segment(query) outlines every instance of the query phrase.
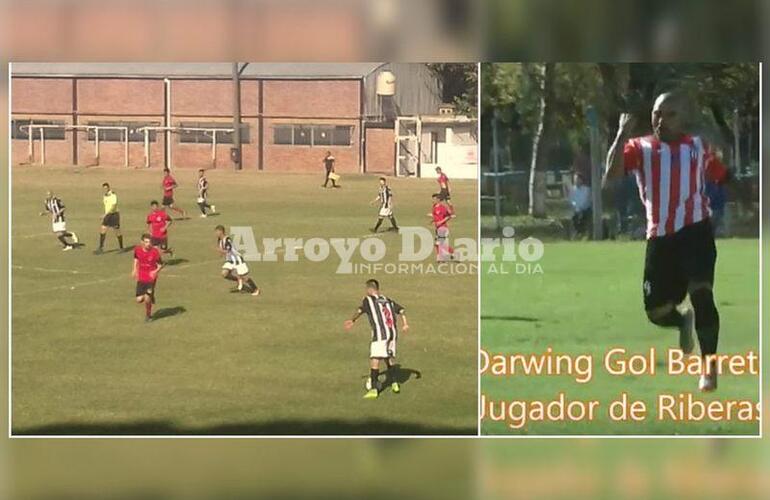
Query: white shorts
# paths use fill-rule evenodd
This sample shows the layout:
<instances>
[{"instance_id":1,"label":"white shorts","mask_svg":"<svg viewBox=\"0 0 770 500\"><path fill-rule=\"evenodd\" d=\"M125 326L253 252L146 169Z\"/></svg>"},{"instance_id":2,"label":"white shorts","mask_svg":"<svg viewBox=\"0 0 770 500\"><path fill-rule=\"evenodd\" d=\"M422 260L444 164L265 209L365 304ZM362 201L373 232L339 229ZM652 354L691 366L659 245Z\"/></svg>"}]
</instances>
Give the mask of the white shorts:
<instances>
[{"instance_id":1,"label":"white shorts","mask_svg":"<svg viewBox=\"0 0 770 500\"><path fill-rule=\"evenodd\" d=\"M370 358L394 358L396 354L396 340L379 340L371 342L370 347Z\"/></svg>"},{"instance_id":2,"label":"white shorts","mask_svg":"<svg viewBox=\"0 0 770 500\"><path fill-rule=\"evenodd\" d=\"M379 210L379 216L382 217L390 217L392 214L392 209L390 208L384 207Z\"/></svg>"},{"instance_id":3,"label":"white shorts","mask_svg":"<svg viewBox=\"0 0 770 500\"><path fill-rule=\"evenodd\" d=\"M57 233L58 232L65 232L66 230L66 224L65 220L60 222L53 222L52 224L52 228L53 232Z\"/></svg>"},{"instance_id":4,"label":"white shorts","mask_svg":"<svg viewBox=\"0 0 770 500\"><path fill-rule=\"evenodd\" d=\"M204 203L206 201L205 198L201 197L198 197L197 199L197 203Z\"/></svg>"},{"instance_id":5,"label":"white shorts","mask_svg":"<svg viewBox=\"0 0 770 500\"><path fill-rule=\"evenodd\" d=\"M229 262L225 262L222 267L222 269L230 271L230 270L234 270L240 277L249 273L248 266L244 263L236 265Z\"/></svg>"},{"instance_id":6,"label":"white shorts","mask_svg":"<svg viewBox=\"0 0 770 500\"><path fill-rule=\"evenodd\" d=\"M447 226L443 226L436 229L436 240L440 242L447 239L449 235L449 229Z\"/></svg>"}]
</instances>

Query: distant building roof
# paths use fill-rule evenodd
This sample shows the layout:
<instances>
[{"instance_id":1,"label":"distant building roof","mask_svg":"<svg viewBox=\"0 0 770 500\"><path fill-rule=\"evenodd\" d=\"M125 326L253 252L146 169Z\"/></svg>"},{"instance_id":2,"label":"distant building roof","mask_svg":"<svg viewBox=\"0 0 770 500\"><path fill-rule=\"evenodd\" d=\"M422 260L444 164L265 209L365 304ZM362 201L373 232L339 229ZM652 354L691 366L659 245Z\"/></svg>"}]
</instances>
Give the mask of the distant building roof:
<instances>
[{"instance_id":1,"label":"distant building roof","mask_svg":"<svg viewBox=\"0 0 770 500\"><path fill-rule=\"evenodd\" d=\"M134 77L161 78L230 78L232 74L232 63L36 63L20 62L11 64L11 76L64 76L129 78ZM376 70L383 63L248 63L241 73L243 78L294 78L307 79L362 78Z\"/></svg>"}]
</instances>

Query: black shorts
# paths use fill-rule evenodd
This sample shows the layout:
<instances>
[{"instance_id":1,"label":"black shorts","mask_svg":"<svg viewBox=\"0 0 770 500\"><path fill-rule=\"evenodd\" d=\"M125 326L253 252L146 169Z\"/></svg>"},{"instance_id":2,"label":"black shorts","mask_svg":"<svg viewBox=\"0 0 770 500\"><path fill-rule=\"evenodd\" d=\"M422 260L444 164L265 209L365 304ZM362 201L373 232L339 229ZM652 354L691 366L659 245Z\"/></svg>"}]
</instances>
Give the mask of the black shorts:
<instances>
[{"instance_id":1,"label":"black shorts","mask_svg":"<svg viewBox=\"0 0 770 500\"><path fill-rule=\"evenodd\" d=\"M105 215L101 224L106 227L110 227L116 229L120 229L120 216L119 212L110 213Z\"/></svg>"},{"instance_id":2,"label":"black shorts","mask_svg":"<svg viewBox=\"0 0 770 500\"><path fill-rule=\"evenodd\" d=\"M136 284L136 297L147 295L153 296L154 292L154 287L155 283L153 282L148 283L137 281Z\"/></svg>"},{"instance_id":3,"label":"black shorts","mask_svg":"<svg viewBox=\"0 0 770 500\"><path fill-rule=\"evenodd\" d=\"M644 304L646 311L671 303L678 305L686 297L690 283L708 283L713 285L715 266L717 255L713 228L709 219L684 227L673 235L654 238L647 241L643 285Z\"/></svg>"},{"instance_id":4,"label":"black shorts","mask_svg":"<svg viewBox=\"0 0 770 500\"><path fill-rule=\"evenodd\" d=\"M167 249L168 245L168 238L166 237L161 238L151 237L151 241L152 245L157 246L164 250Z\"/></svg>"},{"instance_id":5,"label":"black shorts","mask_svg":"<svg viewBox=\"0 0 770 500\"><path fill-rule=\"evenodd\" d=\"M173 196L164 196L162 200L162 205L165 206L170 206L174 204L174 200Z\"/></svg>"},{"instance_id":6,"label":"black shorts","mask_svg":"<svg viewBox=\"0 0 770 500\"><path fill-rule=\"evenodd\" d=\"M439 199L443 201L446 201L451 200L451 196L449 190L446 188L442 188L439 193Z\"/></svg>"}]
</instances>

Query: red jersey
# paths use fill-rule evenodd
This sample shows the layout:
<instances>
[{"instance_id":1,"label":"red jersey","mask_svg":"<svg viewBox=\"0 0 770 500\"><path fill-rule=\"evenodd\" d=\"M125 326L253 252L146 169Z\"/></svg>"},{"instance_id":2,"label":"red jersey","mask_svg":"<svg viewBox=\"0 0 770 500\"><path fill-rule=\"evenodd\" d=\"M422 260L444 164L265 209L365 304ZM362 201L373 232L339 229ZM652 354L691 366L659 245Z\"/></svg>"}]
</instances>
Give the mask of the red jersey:
<instances>
[{"instance_id":1,"label":"red jersey","mask_svg":"<svg viewBox=\"0 0 770 500\"><path fill-rule=\"evenodd\" d=\"M147 215L146 222L150 227L150 233L153 238L165 238L167 235L167 230L166 228L167 222L171 221L171 217L162 208L157 210L154 210Z\"/></svg>"},{"instance_id":2,"label":"red jersey","mask_svg":"<svg viewBox=\"0 0 770 500\"><path fill-rule=\"evenodd\" d=\"M646 211L648 239L673 234L687 226L708 218L711 214L708 197L704 191L706 181L721 183L725 181L728 174L727 170L708 145L704 143L700 137L685 135L677 142L663 142L652 136L633 138L625 144L623 154L624 169L626 173L635 173L640 197Z\"/></svg>"},{"instance_id":3,"label":"red jersey","mask_svg":"<svg viewBox=\"0 0 770 500\"><path fill-rule=\"evenodd\" d=\"M444 205L440 203L433 204L432 213L433 222L436 228L436 229L447 226L448 218L450 217L451 213L448 208ZM440 222L443 220L445 222Z\"/></svg>"},{"instance_id":4,"label":"red jersey","mask_svg":"<svg viewBox=\"0 0 770 500\"><path fill-rule=\"evenodd\" d=\"M146 250L141 244L134 247L134 257L137 262L137 281L144 283L152 283L155 281L155 277L150 274L156 270L161 262L161 255L158 249L153 246Z\"/></svg>"},{"instance_id":5,"label":"red jersey","mask_svg":"<svg viewBox=\"0 0 770 500\"><path fill-rule=\"evenodd\" d=\"M438 176L437 181L439 184L440 188L444 188L449 189L448 178L443 172Z\"/></svg>"},{"instance_id":6,"label":"red jersey","mask_svg":"<svg viewBox=\"0 0 770 500\"><path fill-rule=\"evenodd\" d=\"M175 179L170 175L165 175L162 182L163 188L163 193L164 197L173 197L173 191L176 185Z\"/></svg>"}]
</instances>

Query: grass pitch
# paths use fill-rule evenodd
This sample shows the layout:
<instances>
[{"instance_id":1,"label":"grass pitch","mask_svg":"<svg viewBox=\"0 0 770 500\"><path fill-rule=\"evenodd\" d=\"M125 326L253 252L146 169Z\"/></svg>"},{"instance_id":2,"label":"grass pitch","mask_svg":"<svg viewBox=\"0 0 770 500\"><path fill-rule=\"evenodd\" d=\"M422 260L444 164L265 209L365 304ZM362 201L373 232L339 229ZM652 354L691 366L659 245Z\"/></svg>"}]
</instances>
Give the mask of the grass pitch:
<instances>
[{"instance_id":1,"label":"grass pitch","mask_svg":"<svg viewBox=\"0 0 770 500\"><path fill-rule=\"evenodd\" d=\"M758 423L671 422L655 420L656 398L659 393L693 393L696 398L708 401L746 399L756 402L759 396L759 377L721 375L717 392L703 396L697 390L697 378L690 375L672 376L667 374L664 359L666 349L678 346L677 330L664 330L649 323L643 310L641 284L645 248L643 242L545 242L545 254L540 262L543 273L517 275L512 263L505 264L510 274L501 274L500 262L481 266L481 328L482 348L491 353L510 354L542 354L550 345L555 353L592 354L594 359L594 380L586 384L578 384L572 376L482 376L481 389L488 399L497 401L530 400L552 401L562 390L569 400L599 399L601 405L593 422L532 422L520 429L512 429L504 422L482 421L482 434L574 435L635 434L709 434L756 435L759 431ZM717 240L718 255L715 283L715 299L721 316L720 353L745 353L749 350L758 351L759 313L758 240ZM657 375L612 376L603 369L603 356L611 347L625 347L629 353L644 353L654 346L657 352ZM645 400L651 416L641 423L613 423L606 414L607 405L625 390L632 399ZM488 272L493 265L497 273Z\"/></svg>"},{"instance_id":2,"label":"grass pitch","mask_svg":"<svg viewBox=\"0 0 770 500\"><path fill-rule=\"evenodd\" d=\"M125 245L131 249L142 232L150 200L161 198L161 172L139 170L18 167L12 173L12 433L25 434L475 434L477 418L476 274L378 274L383 292L405 305L411 329L399 337L398 360L402 367L402 393L385 392L375 401L362 400L364 380L368 373L369 326L364 317L349 334L341 326L360 303L366 274L335 274L339 261L250 262L251 275L264 292L260 297L229 293L232 283L219 277L222 260L215 251L214 225L252 226L260 250L262 237L365 237L376 218L376 208L366 205L377 193L377 176L345 176L342 189L320 189L321 176L219 171L209 171L211 201L222 215L201 219L195 204L195 170L178 169L176 200L192 218L172 224L169 237L177 262L163 270L158 282L156 312L165 317L145 325L142 306L135 305L130 252L94 256L102 214L101 183L109 181L118 195ZM430 196L435 190L435 180L392 179L399 225L429 227ZM52 189L65 202L68 229L78 234L85 247L64 253L50 230L50 217L39 215L46 189ZM453 195L458 217L452 225L453 236L476 238L476 182L455 181ZM389 248L385 262L395 262L401 244L397 233L379 235ZM106 250L116 248L116 238L108 233Z\"/></svg>"}]
</instances>

